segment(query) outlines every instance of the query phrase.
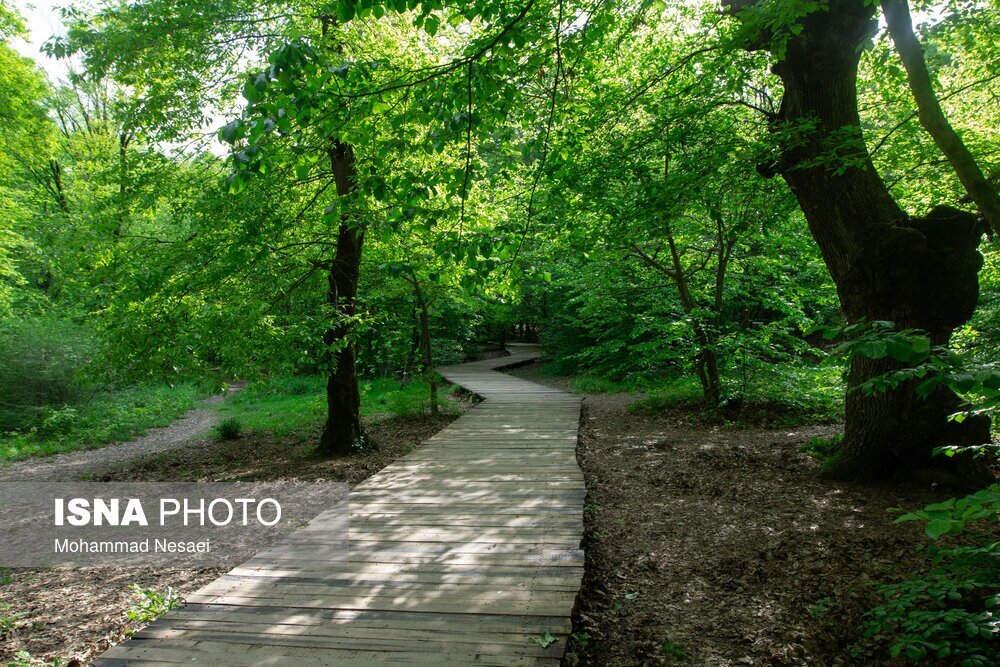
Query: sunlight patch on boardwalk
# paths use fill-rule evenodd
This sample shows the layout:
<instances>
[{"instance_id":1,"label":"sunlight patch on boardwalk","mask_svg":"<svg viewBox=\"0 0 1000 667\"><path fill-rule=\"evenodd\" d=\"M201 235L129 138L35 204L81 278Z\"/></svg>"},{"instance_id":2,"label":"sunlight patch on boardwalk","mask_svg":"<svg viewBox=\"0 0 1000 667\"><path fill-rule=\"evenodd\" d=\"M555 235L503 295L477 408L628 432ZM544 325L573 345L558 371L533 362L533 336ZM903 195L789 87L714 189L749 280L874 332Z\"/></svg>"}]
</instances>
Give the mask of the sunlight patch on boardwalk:
<instances>
[{"instance_id":1,"label":"sunlight patch on boardwalk","mask_svg":"<svg viewBox=\"0 0 1000 667\"><path fill-rule=\"evenodd\" d=\"M511 356L439 369L445 377L486 399L414 451L354 488L350 497L350 548L347 558L337 546L337 517L320 515L307 526L188 597L188 605L160 619L125 643L106 652L94 664L108 666L132 664L319 665L415 664L557 665L565 649L572 609L583 576L582 519L585 486L575 455L580 412L580 398L493 370L535 357L538 348L518 345Z\"/></svg>"}]
</instances>

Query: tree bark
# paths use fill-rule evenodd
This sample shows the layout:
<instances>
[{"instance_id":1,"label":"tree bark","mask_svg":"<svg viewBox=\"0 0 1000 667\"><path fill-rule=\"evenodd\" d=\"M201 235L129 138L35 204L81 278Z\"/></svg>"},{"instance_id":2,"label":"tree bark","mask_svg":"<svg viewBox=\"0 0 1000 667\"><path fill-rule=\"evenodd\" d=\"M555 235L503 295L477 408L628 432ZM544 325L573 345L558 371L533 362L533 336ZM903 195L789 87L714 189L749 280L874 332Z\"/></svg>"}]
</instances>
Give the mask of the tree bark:
<instances>
[{"instance_id":1,"label":"tree bark","mask_svg":"<svg viewBox=\"0 0 1000 667\"><path fill-rule=\"evenodd\" d=\"M875 33L875 7L865 0L831 0L828 9L817 10L799 21L803 31L788 39L786 51L773 67L784 83L784 97L772 128L782 147L776 163L759 168L764 175L782 174L797 199L838 290L843 312L848 320L889 320L902 327L927 330L935 344L946 344L953 330L969 320L978 301L978 271L982 263L975 217L960 211L938 207L925 220L909 219L893 199L872 164L862 136L857 99L858 66L863 43ZM887 478L931 465L931 451L935 446L987 441L989 434L988 419L971 419L957 425L946 419L960 405L957 396L943 389L924 401L915 396L912 384L869 397L851 388L899 366L886 360L855 359L849 372L844 441L836 460L835 473L851 478ZM841 162L845 146L854 146L849 162ZM760 40L748 48L760 48L767 40Z\"/></svg>"},{"instance_id":2,"label":"tree bark","mask_svg":"<svg viewBox=\"0 0 1000 667\"><path fill-rule=\"evenodd\" d=\"M994 187L988 182L972 154L947 119L935 94L923 53L923 48L914 32L907 0L880 0L891 36L905 68L910 88L917 106L919 121L948 160L967 193L976 205L993 231L1000 232L1000 199Z\"/></svg>"},{"instance_id":3,"label":"tree bark","mask_svg":"<svg viewBox=\"0 0 1000 667\"><path fill-rule=\"evenodd\" d=\"M327 380L327 420L320 442L320 452L327 455L343 455L369 444L360 417L360 397L356 368L356 347L351 335L351 321L355 314L355 302L360 272L365 229L349 213L346 206L340 220L336 253L329 265L328 282L328 302L335 322L324 333L324 342L328 349L339 347L329 360L335 367ZM338 195L343 199L349 196L356 190L356 175L355 156L351 146L335 139L328 151Z\"/></svg>"},{"instance_id":4,"label":"tree bark","mask_svg":"<svg viewBox=\"0 0 1000 667\"><path fill-rule=\"evenodd\" d=\"M429 305L425 298L418 279L415 275L410 279L418 305L421 330L421 348L423 352L425 368L424 372L430 388L431 415L435 417L439 416L438 399L438 385L435 374L432 349L432 342L429 315Z\"/></svg>"},{"instance_id":5,"label":"tree bark","mask_svg":"<svg viewBox=\"0 0 1000 667\"><path fill-rule=\"evenodd\" d=\"M124 230L128 217L128 149L131 138L129 134L123 131L119 136L119 185L117 219L113 235L116 240L120 238Z\"/></svg>"}]
</instances>

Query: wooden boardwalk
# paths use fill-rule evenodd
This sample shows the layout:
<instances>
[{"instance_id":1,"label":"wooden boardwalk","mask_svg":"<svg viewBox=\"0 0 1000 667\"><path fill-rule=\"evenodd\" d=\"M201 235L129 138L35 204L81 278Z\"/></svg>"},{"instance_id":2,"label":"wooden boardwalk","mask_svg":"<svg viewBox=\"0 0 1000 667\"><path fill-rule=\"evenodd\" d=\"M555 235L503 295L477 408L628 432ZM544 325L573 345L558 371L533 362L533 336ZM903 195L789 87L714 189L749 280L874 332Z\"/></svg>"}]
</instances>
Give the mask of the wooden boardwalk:
<instances>
[{"instance_id":1,"label":"wooden boardwalk","mask_svg":"<svg viewBox=\"0 0 1000 667\"><path fill-rule=\"evenodd\" d=\"M104 653L94 664L104 666L168 664L235 665L557 665L565 649L572 610L583 573L582 512L585 489L575 452L580 411L579 397L499 373L494 369L534 357L537 349L522 345L510 356L439 369L443 375L486 399L414 451L354 488L350 495L350 547L347 562L332 563L322 538L324 516L188 597L188 605L165 616L128 641ZM546 631L558 640L546 646L538 640Z\"/></svg>"}]
</instances>

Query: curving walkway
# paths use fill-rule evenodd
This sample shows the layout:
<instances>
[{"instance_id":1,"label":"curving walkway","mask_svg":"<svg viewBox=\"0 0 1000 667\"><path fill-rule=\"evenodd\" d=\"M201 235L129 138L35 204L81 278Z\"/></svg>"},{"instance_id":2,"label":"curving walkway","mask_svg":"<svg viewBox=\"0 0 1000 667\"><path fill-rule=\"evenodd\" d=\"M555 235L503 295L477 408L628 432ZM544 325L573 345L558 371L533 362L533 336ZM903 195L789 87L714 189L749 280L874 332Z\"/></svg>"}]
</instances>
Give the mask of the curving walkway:
<instances>
[{"instance_id":1,"label":"curving walkway","mask_svg":"<svg viewBox=\"0 0 1000 667\"><path fill-rule=\"evenodd\" d=\"M347 563L333 563L323 553L324 515L274 548L262 553L189 597L187 606L160 619L129 641L106 652L95 664L109 667L129 664L274 665L558 665L565 649L572 609L583 576L582 515L585 486L575 455L581 399L494 370L536 357L536 346L516 346L512 356L439 369L445 377L486 399L414 451L354 488L350 496L350 548ZM557 641L542 640L546 632Z\"/></svg>"}]
</instances>

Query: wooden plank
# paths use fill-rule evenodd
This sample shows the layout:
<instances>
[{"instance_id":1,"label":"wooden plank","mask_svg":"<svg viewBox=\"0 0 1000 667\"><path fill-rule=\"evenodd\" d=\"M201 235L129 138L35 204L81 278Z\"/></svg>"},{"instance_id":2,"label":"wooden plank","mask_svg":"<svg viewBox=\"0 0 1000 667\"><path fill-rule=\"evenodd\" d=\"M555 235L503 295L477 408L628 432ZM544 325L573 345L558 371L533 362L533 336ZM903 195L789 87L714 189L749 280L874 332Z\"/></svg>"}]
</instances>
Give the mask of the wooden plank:
<instances>
[{"instance_id":1,"label":"wooden plank","mask_svg":"<svg viewBox=\"0 0 1000 667\"><path fill-rule=\"evenodd\" d=\"M523 347L513 356L440 369L443 375L486 399L421 446L351 490L347 516L327 511L296 532L189 596L187 607L173 611L124 644L109 650L94 663L107 666L192 664L259 665L558 665L571 629L570 616L583 573L582 506L586 491L575 453L580 410L578 397L495 372L495 368L532 357L538 350ZM533 639L547 631L561 640L544 648Z\"/></svg>"}]
</instances>

